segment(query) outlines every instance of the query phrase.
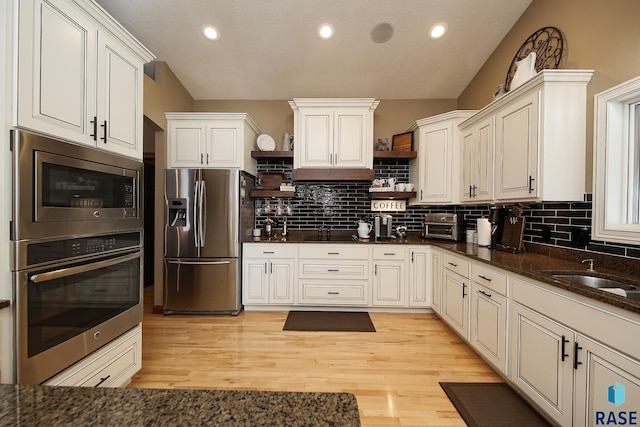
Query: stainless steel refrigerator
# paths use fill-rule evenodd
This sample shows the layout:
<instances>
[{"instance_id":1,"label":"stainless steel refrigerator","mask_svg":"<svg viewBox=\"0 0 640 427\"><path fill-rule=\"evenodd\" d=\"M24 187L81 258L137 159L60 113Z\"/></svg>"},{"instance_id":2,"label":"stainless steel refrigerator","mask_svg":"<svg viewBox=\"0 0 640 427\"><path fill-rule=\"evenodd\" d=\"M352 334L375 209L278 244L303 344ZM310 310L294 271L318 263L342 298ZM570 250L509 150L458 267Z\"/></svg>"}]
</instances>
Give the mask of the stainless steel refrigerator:
<instances>
[{"instance_id":1,"label":"stainless steel refrigerator","mask_svg":"<svg viewBox=\"0 0 640 427\"><path fill-rule=\"evenodd\" d=\"M206 169L167 169L165 173L164 300L163 313L228 313L236 315L241 309L241 240L250 236L254 226L255 214L249 193L256 183L252 175L238 170Z\"/></svg>"}]
</instances>

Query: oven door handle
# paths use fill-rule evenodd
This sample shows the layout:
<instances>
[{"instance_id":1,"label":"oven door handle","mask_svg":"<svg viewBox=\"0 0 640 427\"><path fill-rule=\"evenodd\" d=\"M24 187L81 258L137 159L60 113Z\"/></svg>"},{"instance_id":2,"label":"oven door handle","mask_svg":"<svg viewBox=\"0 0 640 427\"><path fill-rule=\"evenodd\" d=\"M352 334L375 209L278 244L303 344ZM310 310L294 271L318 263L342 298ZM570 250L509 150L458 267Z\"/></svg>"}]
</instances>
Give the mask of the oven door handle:
<instances>
[{"instance_id":1,"label":"oven door handle","mask_svg":"<svg viewBox=\"0 0 640 427\"><path fill-rule=\"evenodd\" d=\"M59 269L43 273L34 274L29 277L29 280L34 283L44 282L96 270L114 265L135 259L141 256L141 252L136 252L128 255L79 266Z\"/></svg>"}]
</instances>

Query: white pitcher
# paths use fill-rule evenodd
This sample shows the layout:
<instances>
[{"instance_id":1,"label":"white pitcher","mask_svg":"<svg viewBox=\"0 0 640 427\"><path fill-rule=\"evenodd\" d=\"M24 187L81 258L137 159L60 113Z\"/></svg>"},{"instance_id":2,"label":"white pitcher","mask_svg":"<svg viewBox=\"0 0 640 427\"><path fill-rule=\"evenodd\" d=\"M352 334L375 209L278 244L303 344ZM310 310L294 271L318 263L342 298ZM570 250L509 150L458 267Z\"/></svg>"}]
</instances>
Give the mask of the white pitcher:
<instances>
[{"instance_id":1,"label":"white pitcher","mask_svg":"<svg viewBox=\"0 0 640 427\"><path fill-rule=\"evenodd\" d=\"M531 53L521 60L515 63L516 67L515 72L511 81L509 90L512 90L520 86L531 78L536 74L535 66L536 58L536 54L533 50Z\"/></svg>"},{"instance_id":2,"label":"white pitcher","mask_svg":"<svg viewBox=\"0 0 640 427\"><path fill-rule=\"evenodd\" d=\"M369 238L369 235L372 229L372 225L366 222L359 222L358 229L357 227L358 235L360 238L365 239Z\"/></svg>"}]
</instances>

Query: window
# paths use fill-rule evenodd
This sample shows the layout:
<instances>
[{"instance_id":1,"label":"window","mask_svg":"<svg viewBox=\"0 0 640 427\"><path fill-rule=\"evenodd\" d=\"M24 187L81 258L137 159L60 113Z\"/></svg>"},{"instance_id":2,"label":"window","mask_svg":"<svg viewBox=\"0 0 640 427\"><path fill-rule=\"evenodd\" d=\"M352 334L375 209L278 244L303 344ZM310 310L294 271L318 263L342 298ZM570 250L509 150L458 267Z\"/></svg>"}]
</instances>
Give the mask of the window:
<instances>
[{"instance_id":1,"label":"window","mask_svg":"<svg viewBox=\"0 0 640 427\"><path fill-rule=\"evenodd\" d=\"M593 214L593 238L597 240L636 244L640 244L640 76L598 94L595 97L594 140L595 153L594 157Z\"/></svg>"}]
</instances>

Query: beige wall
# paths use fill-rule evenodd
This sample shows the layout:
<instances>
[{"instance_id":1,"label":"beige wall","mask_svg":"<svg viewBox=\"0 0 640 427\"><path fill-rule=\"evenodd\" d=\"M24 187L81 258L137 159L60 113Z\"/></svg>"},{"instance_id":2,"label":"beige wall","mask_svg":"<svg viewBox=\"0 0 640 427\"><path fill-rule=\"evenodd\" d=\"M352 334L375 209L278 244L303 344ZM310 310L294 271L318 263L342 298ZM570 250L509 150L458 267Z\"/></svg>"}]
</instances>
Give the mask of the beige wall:
<instances>
[{"instance_id":1,"label":"beige wall","mask_svg":"<svg viewBox=\"0 0 640 427\"><path fill-rule=\"evenodd\" d=\"M155 165L154 229L155 239L154 250L154 306L162 306L163 300L163 240L164 203L163 190L164 170L166 166L166 121L164 113L171 111L193 111L193 99L175 75L165 63L158 61L155 65L155 80L145 75L144 88L144 147L145 153L154 153ZM151 250L149 247L144 250ZM145 272L146 275L152 272Z\"/></svg>"},{"instance_id":2,"label":"beige wall","mask_svg":"<svg viewBox=\"0 0 640 427\"><path fill-rule=\"evenodd\" d=\"M293 133L293 112L290 107L287 100L252 101L238 100L196 100L194 110L201 112L244 112L250 115L263 133L269 134L275 139L277 148L281 149L284 132ZM391 141L391 137L395 134L405 132L416 120L456 109L456 99L445 99L443 100L382 100L374 113L374 142L377 138L386 137Z\"/></svg>"},{"instance_id":3,"label":"beige wall","mask_svg":"<svg viewBox=\"0 0 640 427\"><path fill-rule=\"evenodd\" d=\"M640 26L637 21L640 14L640 0L615 0L608 2L600 0L533 0L532 3L460 96L458 100L458 109L478 109L490 102L498 84L504 83L507 71L515 54L526 39L538 29L547 26L555 26L562 31L565 41L565 47L559 69L592 69L596 71L588 86L587 99L587 173L585 188L588 193L592 190L593 95L640 74Z\"/></svg>"}]
</instances>

